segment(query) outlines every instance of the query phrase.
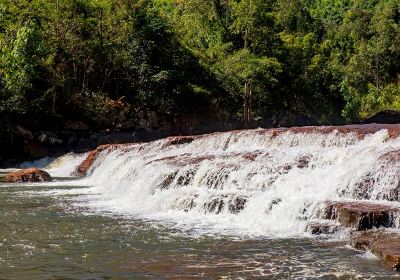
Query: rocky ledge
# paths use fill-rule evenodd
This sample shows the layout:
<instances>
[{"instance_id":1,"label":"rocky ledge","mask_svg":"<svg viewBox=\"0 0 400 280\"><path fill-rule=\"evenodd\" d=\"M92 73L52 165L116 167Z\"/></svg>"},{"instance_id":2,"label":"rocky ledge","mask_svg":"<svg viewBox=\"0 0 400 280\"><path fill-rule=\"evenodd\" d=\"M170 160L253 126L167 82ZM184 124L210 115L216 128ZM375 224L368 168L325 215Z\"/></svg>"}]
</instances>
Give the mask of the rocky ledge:
<instances>
[{"instance_id":1,"label":"rocky ledge","mask_svg":"<svg viewBox=\"0 0 400 280\"><path fill-rule=\"evenodd\" d=\"M388 230L378 229L376 230L371 230L359 232L352 232L351 237L350 244L355 248L361 250L369 250L375 255L380 258L382 262L396 270L400 270L400 233Z\"/></svg>"},{"instance_id":2,"label":"rocky ledge","mask_svg":"<svg viewBox=\"0 0 400 280\"><path fill-rule=\"evenodd\" d=\"M42 170L35 168L31 168L27 169L24 169L16 171L9 173L4 177L4 181L9 183L26 182L47 182L52 180L51 176L46 172Z\"/></svg>"},{"instance_id":3,"label":"rocky ledge","mask_svg":"<svg viewBox=\"0 0 400 280\"><path fill-rule=\"evenodd\" d=\"M360 250L370 251L376 256L385 264L396 270L400 270L400 233L396 222L400 215L400 208L384 204L366 202L362 201L356 202L325 202L325 221L311 222L307 225L307 231L313 234L331 234L342 228L349 228L351 233L350 244L353 248Z\"/></svg>"}]
</instances>

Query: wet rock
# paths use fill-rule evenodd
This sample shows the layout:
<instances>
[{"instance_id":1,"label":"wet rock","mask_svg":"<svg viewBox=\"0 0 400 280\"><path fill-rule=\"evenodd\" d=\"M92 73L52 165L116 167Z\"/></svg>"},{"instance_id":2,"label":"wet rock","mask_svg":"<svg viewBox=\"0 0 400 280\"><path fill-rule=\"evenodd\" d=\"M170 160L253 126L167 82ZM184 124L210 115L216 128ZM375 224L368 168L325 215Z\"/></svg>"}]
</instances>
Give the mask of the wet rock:
<instances>
[{"instance_id":1,"label":"wet rock","mask_svg":"<svg viewBox=\"0 0 400 280\"><path fill-rule=\"evenodd\" d=\"M42 170L35 168L28 168L30 169L17 170L19 171L12 172L6 175L4 179L5 182L13 183L20 182L47 182L52 180L51 176L46 172Z\"/></svg>"},{"instance_id":2,"label":"wet rock","mask_svg":"<svg viewBox=\"0 0 400 280\"><path fill-rule=\"evenodd\" d=\"M222 210L225 204L224 201L223 197L216 197L211 200L211 201L204 204L204 206L203 206L207 213L208 212L215 213L215 214L219 214Z\"/></svg>"},{"instance_id":3,"label":"wet rock","mask_svg":"<svg viewBox=\"0 0 400 280\"><path fill-rule=\"evenodd\" d=\"M271 211L274 207L275 206L282 202L283 201L279 198L275 199L273 199L268 206L266 211L267 213Z\"/></svg>"},{"instance_id":4,"label":"wet rock","mask_svg":"<svg viewBox=\"0 0 400 280\"><path fill-rule=\"evenodd\" d=\"M234 214L237 214L244 209L247 201L248 200L244 197L235 197L237 198L230 199L228 203L228 207L229 211L230 212Z\"/></svg>"},{"instance_id":5,"label":"wet rock","mask_svg":"<svg viewBox=\"0 0 400 280\"><path fill-rule=\"evenodd\" d=\"M177 186L186 186L191 185L194 180L194 178L196 171L191 169L189 170L187 170L177 178L176 183Z\"/></svg>"},{"instance_id":6,"label":"wet rock","mask_svg":"<svg viewBox=\"0 0 400 280\"><path fill-rule=\"evenodd\" d=\"M195 201L198 197L198 195L193 195L192 197L182 198L184 199L179 199L176 201L175 202L173 208L177 209L178 210L183 210L184 212L188 212L195 207L196 207L196 201Z\"/></svg>"},{"instance_id":7,"label":"wet rock","mask_svg":"<svg viewBox=\"0 0 400 280\"><path fill-rule=\"evenodd\" d=\"M178 145L187 144L193 142L195 139L195 137L189 136L180 136L178 137L171 137L166 140L165 147L169 146Z\"/></svg>"},{"instance_id":8,"label":"wet rock","mask_svg":"<svg viewBox=\"0 0 400 280\"><path fill-rule=\"evenodd\" d=\"M87 172L93 164L101 152L107 149L113 149L117 147L119 145L114 145L111 144L107 145L102 145L98 147L94 150L90 152L86 158L77 168L77 173L81 175L86 175Z\"/></svg>"},{"instance_id":9,"label":"wet rock","mask_svg":"<svg viewBox=\"0 0 400 280\"><path fill-rule=\"evenodd\" d=\"M394 231L390 231L386 229L380 229L361 231L357 231L351 232L350 239L350 245L354 248L355 248L359 250L370 250L373 244L378 241L381 240L388 240L393 239L400 238L400 233Z\"/></svg>"},{"instance_id":10,"label":"wet rock","mask_svg":"<svg viewBox=\"0 0 400 280\"><path fill-rule=\"evenodd\" d=\"M340 229L339 225L335 224L336 223L324 222L312 222L308 224L306 228L306 231L314 235L328 234L332 234L336 232Z\"/></svg>"},{"instance_id":11,"label":"wet rock","mask_svg":"<svg viewBox=\"0 0 400 280\"><path fill-rule=\"evenodd\" d=\"M383 263L389 266L395 270L400 270L400 237L395 239L383 240L379 240L373 244L371 248L371 252L380 258Z\"/></svg>"},{"instance_id":12,"label":"wet rock","mask_svg":"<svg viewBox=\"0 0 400 280\"><path fill-rule=\"evenodd\" d=\"M336 220L343 226L359 230L365 230L377 227L393 227L395 222L395 216L399 214L399 208L380 204L375 204L364 202L329 202L326 211L326 218L329 219Z\"/></svg>"},{"instance_id":13,"label":"wet rock","mask_svg":"<svg viewBox=\"0 0 400 280\"><path fill-rule=\"evenodd\" d=\"M167 189L173 182L178 172L179 171L177 171L172 173L165 176L165 177L162 181L159 186L162 189Z\"/></svg>"},{"instance_id":14,"label":"wet rock","mask_svg":"<svg viewBox=\"0 0 400 280\"><path fill-rule=\"evenodd\" d=\"M310 156L306 155L302 156L300 156L297 160L297 168L301 169L306 168L308 167L311 159Z\"/></svg>"},{"instance_id":15,"label":"wet rock","mask_svg":"<svg viewBox=\"0 0 400 280\"><path fill-rule=\"evenodd\" d=\"M391 231L379 229L380 230L371 230L360 232L353 232L351 235L351 246L357 249L362 250L369 250L381 260L385 264L391 267L396 270L400 270L400 233L398 232Z\"/></svg>"},{"instance_id":16,"label":"wet rock","mask_svg":"<svg viewBox=\"0 0 400 280\"><path fill-rule=\"evenodd\" d=\"M214 171L211 171L207 176L205 182L205 186L206 184L207 188L214 189L223 189L224 186L226 182L229 177L230 170L228 168L222 167L221 168Z\"/></svg>"}]
</instances>

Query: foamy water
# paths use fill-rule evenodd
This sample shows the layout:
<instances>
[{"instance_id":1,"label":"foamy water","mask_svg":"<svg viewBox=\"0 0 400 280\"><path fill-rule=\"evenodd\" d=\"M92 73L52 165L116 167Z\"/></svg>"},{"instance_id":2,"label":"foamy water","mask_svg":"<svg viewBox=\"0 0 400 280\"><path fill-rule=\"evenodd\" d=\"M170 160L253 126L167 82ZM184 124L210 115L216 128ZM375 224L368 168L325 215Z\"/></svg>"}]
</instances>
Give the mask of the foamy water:
<instances>
[{"instance_id":1,"label":"foamy water","mask_svg":"<svg viewBox=\"0 0 400 280\"><path fill-rule=\"evenodd\" d=\"M84 179L68 182L68 186L89 186L70 190L52 190L47 193L54 195L69 194L80 194L75 203L95 211L102 211L171 223L175 226L194 230L199 233L206 233L282 237L303 235L309 222L321 220L325 201L342 201L365 200L398 205L399 162L390 160L388 154L400 151L400 139L388 137L388 131L382 130L360 139L354 133L342 134L335 131L327 134L317 133L295 133L288 131L275 135L254 130L214 134L196 138L193 142L179 145L169 145L167 139L144 144L136 144L102 151ZM68 155L51 163L46 169L53 175L64 177L71 175L85 155ZM65 182L56 182L51 185L65 185Z\"/></svg>"}]
</instances>

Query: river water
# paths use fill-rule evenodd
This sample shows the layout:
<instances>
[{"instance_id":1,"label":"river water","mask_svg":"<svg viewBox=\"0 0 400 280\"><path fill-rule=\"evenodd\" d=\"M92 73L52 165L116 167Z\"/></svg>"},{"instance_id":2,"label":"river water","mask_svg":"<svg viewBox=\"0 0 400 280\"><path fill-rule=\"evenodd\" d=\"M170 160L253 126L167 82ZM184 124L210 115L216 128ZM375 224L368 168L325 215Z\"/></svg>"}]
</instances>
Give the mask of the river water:
<instances>
[{"instance_id":1,"label":"river water","mask_svg":"<svg viewBox=\"0 0 400 280\"><path fill-rule=\"evenodd\" d=\"M56 189L72 189L68 187L24 186L9 186L2 184L0 188L0 279L156 279L287 279L399 279L398 274L383 266L375 259L366 254L346 247L343 242L314 238L249 238L209 234L199 235L190 231L180 230L177 225L161 223L106 213L92 212L84 207L86 201L81 201L79 195L47 195L43 193Z\"/></svg>"},{"instance_id":2,"label":"river water","mask_svg":"<svg viewBox=\"0 0 400 280\"><path fill-rule=\"evenodd\" d=\"M347 246L349 232L345 229L332 236L312 236L305 231L308 223L323 220L324 202L329 201L368 201L395 206L399 206L400 138L391 136L388 130L383 129L361 137L356 133L342 133L335 130L311 132L287 131L275 132L260 130L214 134L179 143L168 140L161 140L150 143L111 147L100 152L84 178L76 178L76 167L88 156L70 154L54 159L47 158L33 163L24 163L21 167L38 166L48 171L55 179L52 183L0 185L0 279L275 279L400 279L399 274L384 266L371 254L354 250Z\"/></svg>"}]
</instances>

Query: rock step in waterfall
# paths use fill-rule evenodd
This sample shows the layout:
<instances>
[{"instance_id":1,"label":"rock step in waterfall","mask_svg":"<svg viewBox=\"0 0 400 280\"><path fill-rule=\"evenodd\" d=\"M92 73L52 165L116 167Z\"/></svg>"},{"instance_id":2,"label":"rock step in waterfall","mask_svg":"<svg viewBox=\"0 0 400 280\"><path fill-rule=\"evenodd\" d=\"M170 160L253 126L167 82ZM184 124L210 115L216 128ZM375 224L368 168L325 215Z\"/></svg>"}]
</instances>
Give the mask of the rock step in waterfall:
<instances>
[{"instance_id":1,"label":"rock step in waterfall","mask_svg":"<svg viewBox=\"0 0 400 280\"><path fill-rule=\"evenodd\" d=\"M75 174L83 179L77 183L93 187L91 191L102 196L95 201L97 207L103 207L111 211L155 217L160 220L167 218L182 223L191 222L194 226L200 221L204 225L247 235L264 235L283 236L287 233L333 234L344 229L350 230L350 242L355 248L370 250L384 262L396 269L400 268L399 204L400 196L400 125L353 125L336 127L311 127L244 130L196 136L171 137L148 143L116 144L100 146L85 157L75 170Z\"/></svg>"}]
</instances>

